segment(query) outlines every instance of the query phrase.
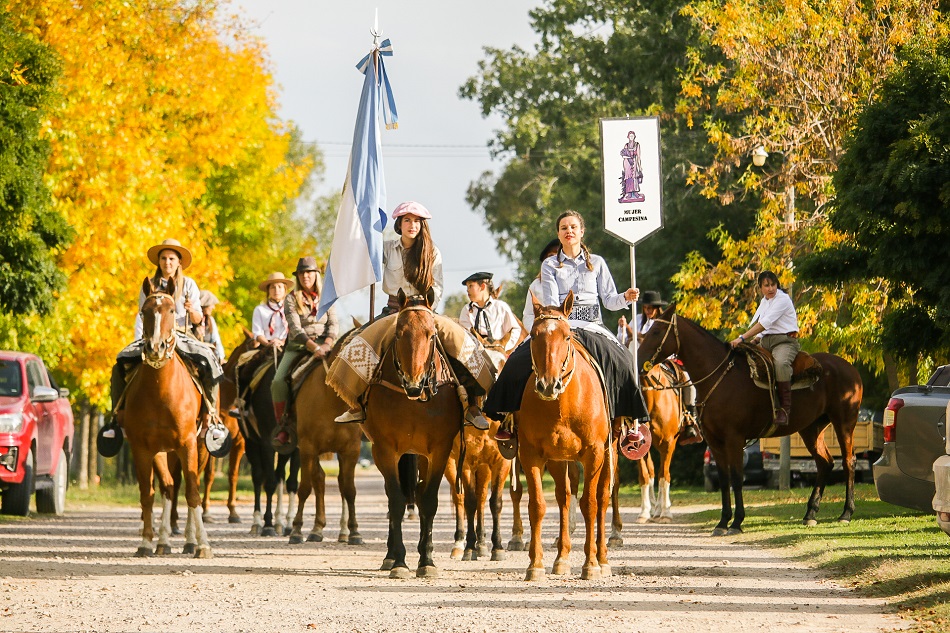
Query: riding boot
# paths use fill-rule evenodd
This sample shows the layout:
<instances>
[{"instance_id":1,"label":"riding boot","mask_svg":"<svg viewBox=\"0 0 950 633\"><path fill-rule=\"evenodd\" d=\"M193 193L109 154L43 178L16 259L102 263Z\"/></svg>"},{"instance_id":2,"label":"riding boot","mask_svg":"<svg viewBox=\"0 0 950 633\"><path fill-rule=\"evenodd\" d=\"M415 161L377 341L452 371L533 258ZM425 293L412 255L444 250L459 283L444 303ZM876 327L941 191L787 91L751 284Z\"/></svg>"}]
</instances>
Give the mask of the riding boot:
<instances>
[{"instance_id":1,"label":"riding boot","mask_svg":"<svg viewBox=\"0 0 950 633\"><path fill-rule=\"evenodd\" d=\"M273 404L275 419L280 427L282 425L286 404L285 402L275 402ZM281 428L276 437L277 441L284 445L289 439L289 435L285 429Z\"/></svg>"},{"instance_id":2,"label":"riding boot","mask_svg":"<svg viewBox=\"0 0 950 633\"><path fill-rule=\"evenodd\" d=\"M508 441L512 439L513 431L513 416L507 415L493 438L498 441Z\"/></svg>"},{"instance_id":3,"label":"riding boot","mask_svg":"<svg viewBox=\"0 0 950 633\"><path fill-rule=\"evenodd\" d=\"M120 361L113 366L111 376L111 397L112 405L111 409L112 413L108 426L112 427L118 424L117 415L118 414L117 407L120 399L126 387L125 376L126 372L124 363ZM108 437L115 437L115 432L110 427L111 435Z\"/></svg>"},{"instance_id":4,"label":"riding boot","mask_svg":"<svg viewBox=\"0 0 950 633\"><path fill-rule=\"evenodd\" d=\"M678 438L678 444L685 445L701 442L703 438L698 425L698 414L695 405L685 405L686 411Z\"/></svg>"},{"instance_id":5,"label":"riding boot","mask_svg":"<svg viewBox=\"0 0 950 633\"><path fill-rule=\"evenodd\" d=\"M791 411L791 385L790 381L776 382L780 408L775 415L775 424L781 426L788 425Z\"/></svg>"}]
</instances>

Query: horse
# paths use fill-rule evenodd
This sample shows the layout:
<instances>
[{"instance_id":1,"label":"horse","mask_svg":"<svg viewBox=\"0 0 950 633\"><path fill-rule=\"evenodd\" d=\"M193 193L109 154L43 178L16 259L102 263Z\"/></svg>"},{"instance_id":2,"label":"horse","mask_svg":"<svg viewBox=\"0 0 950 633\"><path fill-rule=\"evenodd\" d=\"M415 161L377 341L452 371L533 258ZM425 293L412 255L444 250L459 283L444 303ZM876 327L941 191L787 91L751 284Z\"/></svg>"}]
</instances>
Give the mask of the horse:
<instances>
[{"instance_id":1,"label":"horse","mask_svg":"<svg viewBox=\"0 0 950 633\"><path fill-rule=\"evenodd\" d=\"M183 465L188 513L185 533L186 541L183 553L193 553L196 558L212 558L212 552L198 508L200 504L198 477L197 421L201 408L201 395L190 372L176 350L178 335L175 330L175 289L173 281L163 290L154 287L147 277L141 287L146 299L142 306L144 340L143 361L126 387L123 427L131 449L139 486L142 523L142 541L136 553L139 557L152 555L151 543L154 536L152 521L154 494L153 473L158 472L164 499L161 527L155 554L170 554L169 540L173 483L167 465L166 452L175 452Z\"/></svg>"},{"instance_id":2,"label":"horse","mask_svg":"<svg viewBox=\"0 0 950 633\"><path fill-rule=\"evenodd\" d=\"M541 580L545 574L540 533L545 507L541 479L545 464L554 461L579 461L584 469L585 485L580 504L586 527L585 558L581 578L585 580L610 576L611 572L608 560L605 527L612 466L610 453L613 449L612 425L598 372L573 336L568 321L574 302L574 293L570 291L561 306L542 306L532 297L536 315L531 334L531 354L535 378L534 385L526 387L521 408L515 415L519 432L519 456L525 471L529 495L530 541L530 559L525 581ZM571 546L568 525L567 483L565 477L555 477L556 495L561 517L557 556L552 573L559 575L570 573L569 555Z\"/></svg>"},{"instance_id":3,"label":"horse","mask_svg":"<svg viewBox=\"0 0 950 633\"><path fill-rule=\"evenodd\" d=\"M745 355L736 351L696 323L676 313L674 303L656 319L640 345L638 355L642 366L675 353L692 378L696 387L703 434L716 461L721 483L722 517L713 532L716 536L740 533L745 514L742 496L743 474L743 451L746 441L760 437L773 424L773 407L770 391L755 386L750 376L749 365ZM798 432L815 461L817 469L816 481L807 505L803 523L809 526L817 525L816 517L828 477L833 467L833 460L823 438L823 431L830 422L833 426L842 450L842 462L846 477L845 506L837 521L848 524L854 512L854 471L853 436L863 391L861 379L856 369L844 359L829 353L817 353L812 355L822 367L820 378L809 389L794 389L791 419L787 425L777 427L774 435L788 435ZM735 496L735 515L732 509L730 485Z\"/></svg>"},{"instance_id":4,"label":"horse","mask_svg":"<svg viewBox=\"0 0 950 633\"><path fill-rule=\"evenodd\" d=\"M327 357L304 380L296 397L298 447L301 465L301 480L298 492L298 504L289 541L292 545L302 543L303 512L309 495L313 490L316 509L313 527L307 538L307 542L321 542L326 521L325 502L325 474L320 463L322 453L337 453L339 466L338 481L343 504L338 541L354 545L363 544L363 539L359 533L355 512L355 469L359 459L362 432L357 424L337 424L334 418L348 409L347 405L326 382L327 368L347 336L343 336Z\"/></svg>"},{"instance_id":5,"label":"horse","mask_svg":"<svg viewBox=\"0 0 950 633\"><path fill-rule=\"evenodd\" d=\"M424 297L407 297L401 289L397 297L399 308L395 321L395 337L392 346L382 359L379 371L380 382L370 386L366 399L366 418L362 424L364 432L371 439L374 462L384 478L389 510L387 552L380 570L390 570L390 578L408 578L409 574L402 532L402 523L407 504L405 488L416 485L416 476L403 466L416 460L405 456L418 455L418 480L417 495L420 520L418 577L436 577L438 573L432 558L432 540L433 522L437 511L439 486L455 440L462 426L463 410L455 389L451 385L439 384L438 377L451 371L447 361L439 352L435 318L432 309L435 293L430 289Z\"/></svg>"}]
</instances>

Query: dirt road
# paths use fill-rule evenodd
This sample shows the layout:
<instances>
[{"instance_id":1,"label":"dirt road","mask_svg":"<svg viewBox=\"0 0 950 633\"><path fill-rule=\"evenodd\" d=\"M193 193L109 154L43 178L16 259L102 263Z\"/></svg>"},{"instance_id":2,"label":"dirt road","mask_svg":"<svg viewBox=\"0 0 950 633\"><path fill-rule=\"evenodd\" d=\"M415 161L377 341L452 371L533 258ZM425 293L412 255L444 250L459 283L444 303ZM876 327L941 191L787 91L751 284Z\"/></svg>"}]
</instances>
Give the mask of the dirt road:
<instances>
[{"instance_id":1,"label":"dirt road","mask_svg":"<svg viewBox=\"0 0 950 633\"><path fill-rule=\"evenodd\" d=\"M385 554L385 497L380 476L367 470L358 479L358 515L364 546L335 543L340 501L333 486L326 542L289 546L287 539L249 536L251 508L242 507L243 524L227 524L224 506L213 507L215 522L208 525L214 559L196 560L180 554L183 537L175 537L173 556L144 559L131 557L139 543L138 509L71 508L66 516L0 524L0 631L225 631L229 633L284 631L678 631L708 631L859 632L887 631L903 625L897 617L882 614L884 606L820 578L820 574L765 551L706 536L685 525L635 525L636 508L625 509L624 546L610 551L614 577L595 581L579 580L582 543L574 542L574 573L568 578L549 576L542 583L524 583L527 553L511 552L506 561L457 562L450 559L452 527L447 497L443 496L436 532L436 562L442 574L435 580L392 580L377 569ZM406 527L410 567L415 567L417 528L411 522ZM556 508L549 504L544 541L549 544L554 536ZM312 511L304 517L305 535L312 523ZM510 514L506 507L504 529L510 535ZM548 550L545 559L549 571L555 555Z\"/></svg>"}]
</instances>

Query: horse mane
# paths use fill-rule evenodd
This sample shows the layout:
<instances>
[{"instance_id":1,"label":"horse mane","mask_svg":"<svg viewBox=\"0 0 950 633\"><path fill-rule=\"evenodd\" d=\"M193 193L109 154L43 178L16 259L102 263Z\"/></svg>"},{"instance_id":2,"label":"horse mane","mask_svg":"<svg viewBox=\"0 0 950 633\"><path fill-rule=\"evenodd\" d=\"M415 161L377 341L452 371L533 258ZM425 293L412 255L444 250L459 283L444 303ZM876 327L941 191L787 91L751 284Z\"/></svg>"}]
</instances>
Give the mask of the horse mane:
<instances>
[{"instance_id":1,"label":"horse mane","mask_svg":"<svg viewBox=\"0 0 950 633\"><path fill-rule=\"evenodd\" d=\"M677 314L677 320L685 323L691 326L701 334L713 340L722 346L729 348L729 343L720 339L711 332L696 322L684 316Z\"/></svg>"}]
</instances>

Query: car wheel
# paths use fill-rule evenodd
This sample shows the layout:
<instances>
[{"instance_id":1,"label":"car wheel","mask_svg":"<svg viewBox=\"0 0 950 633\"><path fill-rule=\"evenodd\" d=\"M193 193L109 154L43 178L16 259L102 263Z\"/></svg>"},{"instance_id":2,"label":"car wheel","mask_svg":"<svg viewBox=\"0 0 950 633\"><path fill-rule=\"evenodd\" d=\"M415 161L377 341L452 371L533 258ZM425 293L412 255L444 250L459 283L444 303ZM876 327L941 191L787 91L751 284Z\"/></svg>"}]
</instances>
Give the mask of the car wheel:
<instances>
[{"instance_id":1,"label":"car wheel","mask_svg":"<svg viewBox=\"0 0 950 633\"><path fill-rule=\"evenodd\" d=\"M715 492L719 490L718 482L714 482L708 475L704 477L704 488L706 492Z\"/></svg>"},{"instance_id":2,"label":"car wheel","mask_svg":"<svg viewBox=\"0 0 950 633\"><path fill-rule=\"evenodd\" d=\"M57 467L52 477L54 486L36 491L36 505L38 513L61 515L65 512L66 491L68 484L68 458L65 449L61 449Z\"/></svg>"},{"instance_id":3,"label":"car wheel","mask_svg":"<svg viewBox=\"0 0 950 633\"><path fill-rule=\"evenodd\" d=\"M11 485L7 490L3 491L0 500L0 510L4 514L23 516L29 515L30 504L35 488L35 480L34 459L31 449L27 454L24 469L24 480L19 484Z\"/></svg>"}]
</instances>

